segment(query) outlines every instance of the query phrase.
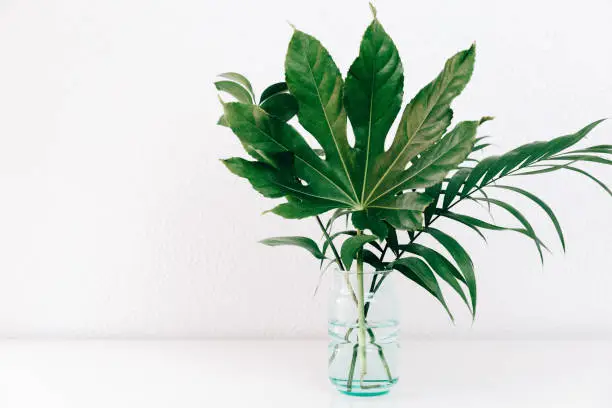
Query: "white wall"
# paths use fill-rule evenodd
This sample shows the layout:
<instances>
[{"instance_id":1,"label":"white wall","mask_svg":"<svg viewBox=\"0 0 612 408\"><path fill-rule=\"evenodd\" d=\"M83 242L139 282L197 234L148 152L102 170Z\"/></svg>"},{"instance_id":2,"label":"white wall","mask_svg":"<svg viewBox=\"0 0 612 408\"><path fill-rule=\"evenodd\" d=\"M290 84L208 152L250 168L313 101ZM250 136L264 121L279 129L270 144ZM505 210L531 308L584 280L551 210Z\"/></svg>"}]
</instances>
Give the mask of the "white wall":
<instances>
[{"instance_id":1,"label":"white wall","mask_svg":"<svg viewBox=\"0 0 612 408\"><path fill-rule=\"evenodd\" d=\"M282 79L284 54L291 32L287 20L322 40L345 72L357 53L360 36L371 18L366 1L137 1L23 1L0 2L0 336L325 336L325 295L312 297L318 274L316 262L298 250L261 247L255 241L268 236L291 234L318 236L314 222L289 222L261 212L274 204L258 196L245 182L231 175L216 159L243 154L235 136L214 124L221 111L212 84L217 73L234 69L247 75L258 89ZM572 2L520 0L509 2L476 1L396 2L379 0L379 17L399 48L405 66L407 95L412 95L441 69L444 60L476 39L478 46L477 67L471 84L455 105L456 117L470 119L492 114L498 118L484 129L498 144L489 153L496 153L535 139L545 139L573 131L593 120L612 115L612 3L608 0ZM612 337L611 200L596 185L574 174L555 174L522 181L555 208L565 228L569 253L563 256L550 223L536 208L521 205L554 250L542 269L532 244L509 233L489 233L489 246L483 246L473 234L451 226L472 253L479 272L480 314L473 328L459 301L451 299L459 321L453 328L435 301L406 281L397 280L404 310L404 335L419 337ZM612 123L604 124L591 134L589 144L611 143ZM611 170L599 167L593 171L608 184L612 182Z\"/></svg>"}]
</instances>

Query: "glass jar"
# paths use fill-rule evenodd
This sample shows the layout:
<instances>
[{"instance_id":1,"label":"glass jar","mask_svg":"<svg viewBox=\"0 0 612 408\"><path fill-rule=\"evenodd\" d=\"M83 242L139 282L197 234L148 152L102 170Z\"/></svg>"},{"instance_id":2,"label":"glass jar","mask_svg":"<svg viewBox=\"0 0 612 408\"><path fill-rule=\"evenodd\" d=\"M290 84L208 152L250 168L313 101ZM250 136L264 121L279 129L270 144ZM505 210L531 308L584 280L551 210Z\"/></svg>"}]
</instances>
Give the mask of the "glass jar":
<instances>
[{"instance_id":1,"label":"glass jar","mask_svg":"<svg viewBox=\"0 0 612 408\"><path fill-rule=\"evenodd\" d=\"M399 344L397 339L398 331L397 301L392 283L389 277L392 271L377 271L365 265L361 280L356 270L346 271L337 269L333 271L333 279L330 289L328 308L329 358L329 378L339 391L346 394L360 396L371 396L385 394L398 380L397 366ZM359 305L360 293L363 293L363 310L365 324L363 328L364 346L361 350L359 343Z\"/></svg>"}]
</instances>

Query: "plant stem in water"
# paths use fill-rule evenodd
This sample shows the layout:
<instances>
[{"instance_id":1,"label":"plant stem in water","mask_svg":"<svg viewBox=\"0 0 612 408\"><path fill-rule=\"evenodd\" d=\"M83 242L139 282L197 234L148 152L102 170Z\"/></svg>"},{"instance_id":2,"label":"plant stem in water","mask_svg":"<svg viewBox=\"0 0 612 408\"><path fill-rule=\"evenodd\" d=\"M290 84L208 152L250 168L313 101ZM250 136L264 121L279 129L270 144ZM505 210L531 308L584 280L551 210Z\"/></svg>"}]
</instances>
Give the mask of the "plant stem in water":
<instances>
[{"instance_id":1,"label":"plant stem in water","mask_svg":"<svg viewBox=\"0 0 612 408\"><path fill-rule=\"evenodd\" d=\"M361 363L361 370L360 374L362 379L366 376L367 372L366 347L366 334L365 311L365 298L363 266L363 252L360 250L357 257L357 269L358 303L358 346ZM357 233L359 236L362 232L358 230Z\"/></svg>"},{"instance_id":2,"label":"plant stem in water","mask_svg":"<svg viewBox=\"0 0 612 408\"><path fill-rule=\"evenodd\" d=\"M356 361L357 355L357 351L358 347L356 344L353 348L352 358L351 361L347 383L347 391L351 393L353 380Z\"/></svg>"}]
</instances>

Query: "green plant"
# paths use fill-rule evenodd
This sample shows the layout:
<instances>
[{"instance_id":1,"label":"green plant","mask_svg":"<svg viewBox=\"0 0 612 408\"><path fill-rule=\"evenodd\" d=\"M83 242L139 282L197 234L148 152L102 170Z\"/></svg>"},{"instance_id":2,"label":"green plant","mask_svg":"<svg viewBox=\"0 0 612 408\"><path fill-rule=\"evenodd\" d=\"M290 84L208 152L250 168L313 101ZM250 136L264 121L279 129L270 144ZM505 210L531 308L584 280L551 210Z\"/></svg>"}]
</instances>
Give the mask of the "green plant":
<instances>
[{"instance_id":1,"label":"green plant","mask_svg":"<svg viewBox=\"0 0 612 408\"><path fill-rule=\"evenodd\" d=\"M294 245L304 248L323 262L328 259L344 271L355 263L358 278L363 275L364 262L378 269L395 269L435 297L453 319L440 288L439 278L447 283L463 300L474 317L477 305L476 281L472 259L455 238L433 226L439 218L449 218L470 228L484 238L483 229L518 232L533 241L542 261L545 246L526 217L513 206L488 194L502 189L515 193L531 201L547 214L554 226L565 250L565 241L559 222L550 207L529 191L500 183L508 178L563 170L580 173L594 181L612 195L603 183L576 165L585 162L612 165L606 156L612 154L612 145L599 145L586 148L573 148L601 121L597 121L572 134L521 146L505 154L478 160L473 154L489 146L484 137L477 137L478 128L492 117L460 122L449 130L453 113L450 105L466 86L472 74L476 49L473 45L449 58L441 72L412 98L404 109L389 148L384 148L387 136L402 106L404 75L396 47L381 25L372 6L374 18L363 36L359 53L344 79L327 51L317 39L296 29L290 41L285 63L286 80L267 88L257 106L250 82L236 73L224 74L227 80L217 82L217 88L234 96L238 102L222 102L224 113L219 123L232 129L252 159L232 158L222 161L232 173L247 179L256 190L266 197L287 200L268 211L286 218L299 219L314 216L324 235L322 246L307 237L280 237L263 240L266 245ZM517 219L518 227L506 227L456 212L456 206L465 199L501 208ZM359 310L358 333L362 379L367 369L363 355L368 330L366 322L368 307L361 278L353 296ZM315 138L321 149L312 147L288 121L297 113L300 125ZM437 249L417 242L424 233L430 235L450 254L450 259ZM349 216L354 228L335 232L336 221ZM351 146L347 136L347 124L350 120L356 142ZM375 292L382 282L374 281L368 291ZM324 222L321 215L329 212L331 216ZM336 244L341 241L340 252Z\"/></svg>"}]
</instances>

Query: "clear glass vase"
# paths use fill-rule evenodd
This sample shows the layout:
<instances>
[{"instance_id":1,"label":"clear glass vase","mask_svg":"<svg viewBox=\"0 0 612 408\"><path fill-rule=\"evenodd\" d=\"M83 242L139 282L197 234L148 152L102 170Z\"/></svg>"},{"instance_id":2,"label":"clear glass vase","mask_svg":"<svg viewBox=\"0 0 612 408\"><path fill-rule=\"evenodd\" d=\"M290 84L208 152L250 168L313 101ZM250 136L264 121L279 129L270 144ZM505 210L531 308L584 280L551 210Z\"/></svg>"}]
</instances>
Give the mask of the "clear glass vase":
<instances>
[{"instance_id":1,"label":"clear glass vase","mask_svg":"<svg viewBox=\"0 0 612 408\"><path fill-rule=\"evenodd\" d=\"M386 394L398 380L397 365L399 344L397 339L398 331L397 301L392 283L389 277L392 271L376 271L364 265L365 269L361 275L354 271L334 270L328 305L329 361L329 376L331 381L341 393L358 396L372 396ZM360 299L363 299L363 325L359 324ZM360 336L362 340L363 347L360 347Z\"/></svg>"}]
</instances>

